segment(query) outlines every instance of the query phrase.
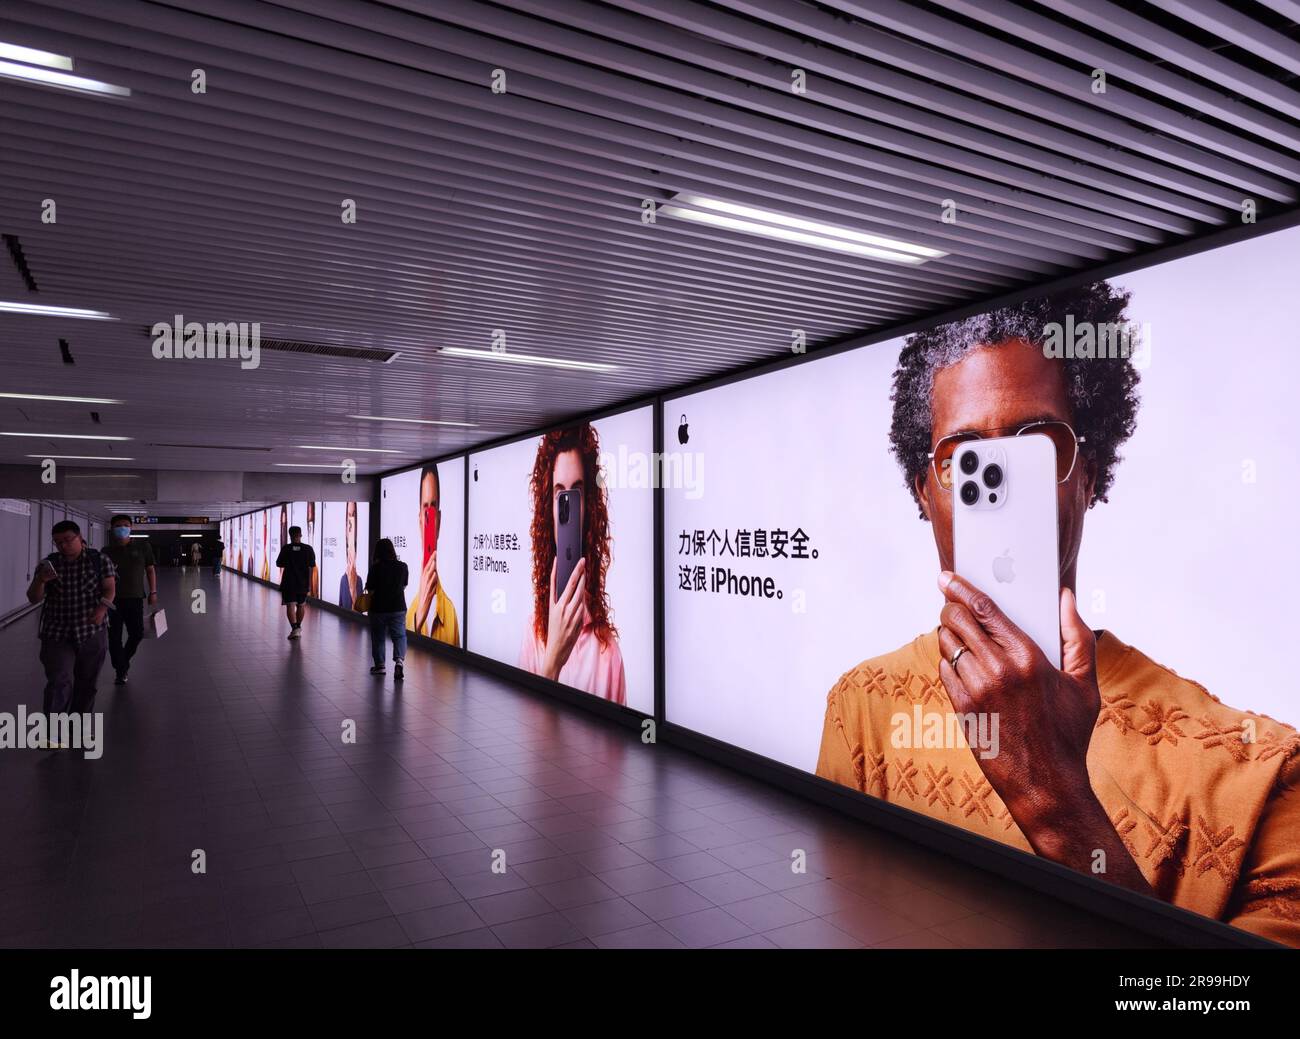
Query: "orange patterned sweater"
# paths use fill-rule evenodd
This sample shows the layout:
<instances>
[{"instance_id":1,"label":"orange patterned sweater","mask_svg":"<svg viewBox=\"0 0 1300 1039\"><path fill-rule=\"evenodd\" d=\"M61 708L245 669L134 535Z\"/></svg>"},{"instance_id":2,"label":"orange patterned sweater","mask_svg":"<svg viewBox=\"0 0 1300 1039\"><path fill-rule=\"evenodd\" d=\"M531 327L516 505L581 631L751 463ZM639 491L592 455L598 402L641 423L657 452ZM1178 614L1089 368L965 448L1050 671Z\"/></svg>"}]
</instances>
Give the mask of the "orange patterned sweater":
<instances>
[{"instance_id":1,"label":"orange patterned sweater","mask_svg":"<svg viewBox=\"0 0 1300 1039\"><path fill-rule=\"evenodd\" d=\"M1097 642L1098 679L1102 703L1086 759L1092 787L1138 867L1161 899L1285 944L1300 947L1300 736L1294 728L1253 713L1227 707L1198 684L1182 678L1104 631ZM954 710L938 675L938 634L933 630L892 653L863 662L842 676L829 694L817 775L1032 853L1030 845L979 768L975 752L964 740L923 739L903 727L899 717L951 716Z\"/></svg>"}]
</instances>

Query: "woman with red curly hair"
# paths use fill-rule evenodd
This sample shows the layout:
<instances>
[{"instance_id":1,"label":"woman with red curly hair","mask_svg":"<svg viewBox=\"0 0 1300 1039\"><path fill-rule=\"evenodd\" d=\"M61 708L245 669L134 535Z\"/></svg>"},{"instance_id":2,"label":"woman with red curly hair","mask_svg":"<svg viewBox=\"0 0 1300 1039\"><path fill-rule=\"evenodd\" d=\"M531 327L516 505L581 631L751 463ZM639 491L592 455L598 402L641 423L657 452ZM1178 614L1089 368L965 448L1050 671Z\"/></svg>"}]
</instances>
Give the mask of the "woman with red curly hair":
<instances>
[{"instance_id":1,"label":"woman with red curly hair","mask_svg":"<svg viewBox=\"0 0 1300 1039\"><path fill-rule=\"evenodd\" d=\"M519 666L533 673L621 704L626 704L626 681L622 657L605 590L605 578L611 558L611 541L606 490L598 480L599 439L591 424L584 424L546 433L541 439L529 487L534 507L531 528L534 598L534 618L521 647ZM556 513L559 494L567 490L579 491L582 555L564 587L556 591Z\"/></svg>"}]
</instances>

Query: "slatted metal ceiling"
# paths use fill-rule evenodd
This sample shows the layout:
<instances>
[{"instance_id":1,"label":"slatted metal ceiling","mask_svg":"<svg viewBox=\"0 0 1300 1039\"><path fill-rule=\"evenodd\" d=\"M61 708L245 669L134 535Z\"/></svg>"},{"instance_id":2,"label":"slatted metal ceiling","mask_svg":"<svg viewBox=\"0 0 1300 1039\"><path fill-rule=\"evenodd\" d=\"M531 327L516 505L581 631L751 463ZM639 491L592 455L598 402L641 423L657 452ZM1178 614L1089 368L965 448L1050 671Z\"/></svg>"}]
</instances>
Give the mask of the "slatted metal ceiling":
<instances>
[{"instance_id":1,"label":"slatted metal ceiling","mask_svg":"<svg viewBox=\"0 0 1300 1039\"><path fill-rule=\"evenodd\" d=\"M117 397L93 426L85 406L0 400L0 428L130 435L123 445L0 438L0 462L37 452L131 454L137 464L169 468L271 470L273 461L332 462L295 444L339 445L372 473L786 352L797 328L814 348L1238 223L1245 198L1263 215L1295 208L1300 187L1300 3L1161 0L1125 6L1093 0L796 3L791 0L498 0L277 0L42 0L7 0L0 12L0 40L74 56L77 74L130 87L129 100L104 100L0 80L0 230L18 237L40 293L32 296L0 253L0 298L108 310L116 323L0 317L6 390ZM930 246L947 254L917 267L852 256L667 217L641 222L642 199L665 201L684 191ZM401 353L391 364L269 352L254 372L223 361L155 361L142 327L179 313L198 321L259 321L265 337ZM508 352L616 364L610 373L560 371L437 354L444 345L489 349L494 329L504 329ZM473 427L376 424L348 418L355 413L470 422ZM271 446L273 453L165 445ZM57 200L57 224L41 223L44 198ZM344 198L357 201L357 224L339 220ZM193 69L205 70L207 94L191 92ZM506 93L490 90L494 68L506 71ZM791 90L794 68L806 71L807 93ZM68 339L76 365L61 363L58 338ZM941 222L944 199L957 204L957 223ZM1106 93L1093 93L1093 69L1106 70Z\"/></svg>"}]
</instances>

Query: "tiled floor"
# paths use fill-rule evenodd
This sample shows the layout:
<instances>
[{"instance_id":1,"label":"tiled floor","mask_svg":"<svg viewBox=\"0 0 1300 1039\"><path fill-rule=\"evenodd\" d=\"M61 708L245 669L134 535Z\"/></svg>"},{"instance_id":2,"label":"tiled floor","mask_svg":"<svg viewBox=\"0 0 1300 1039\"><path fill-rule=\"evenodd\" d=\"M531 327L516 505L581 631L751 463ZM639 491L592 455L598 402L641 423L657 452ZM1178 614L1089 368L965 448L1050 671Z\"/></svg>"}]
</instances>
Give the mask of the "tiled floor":
<instances>
[{"instance_id":1,"label":"tiled floor","mask_svg":"<svg viewBox=\"0 0 1300 1039\"><path fill-rule=\"evenodd\" d=\"M234 575L163 572L161 583L172 631L141 646L128 688L116 690L106 666L97 707L105 713L106 750L97 762L71 752L3 751L0 758L0 946L151 947L343 946L348 947L986 947L1155 946L1159 944L672 749L642 745L637 734L413 647L404 684L370 676L365 629L328 613L311 612L301 641L289 642L276 593ZM42 682L32 617L0 632L6 677L0 685L0 711L39 707ZM206 614L190 613L191 592L206 592ZM807 853L807 873L791 871L796 848ZM191 872L195 850L206 853L207 873ZM356 743L342 742L346 720L356 722ZM494 848L504 852L505 872L492 870Z\"/></svg>"}]
</instances>

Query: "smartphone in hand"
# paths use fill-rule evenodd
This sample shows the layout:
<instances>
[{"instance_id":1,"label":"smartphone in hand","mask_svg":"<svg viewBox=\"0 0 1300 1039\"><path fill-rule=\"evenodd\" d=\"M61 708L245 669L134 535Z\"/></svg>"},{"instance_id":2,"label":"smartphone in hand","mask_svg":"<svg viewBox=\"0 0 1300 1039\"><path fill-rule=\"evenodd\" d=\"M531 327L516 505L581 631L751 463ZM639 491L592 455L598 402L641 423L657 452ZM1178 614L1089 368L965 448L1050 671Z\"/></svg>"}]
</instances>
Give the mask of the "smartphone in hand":
<instances>
[{"instance_id":1,"label":"smartphone in hand","mask_svg":"<svg viewBox=\"0 0 1300 1039\"><path fill-rule=\"evenodd\" d=\"M580 487L559 492L557 497L556 516L556 561L555 598L558 602L582 554L582 495Z\"/></svg>"},{"instance_id":2,"label":"smartphone in hand","mask_svg":"<svg viewBox=\"0 0 1300 1039\"><path fill-rule=\"evenodd\" d=\"M1061 667L1060 616L1060 570L1058 540L1056 452L1052 440L1041 433L1015 437L980 439L960 444L953 456L953 546L955 571L992 598L1012 622L1033 639L1054 667Z\"/></svg>"},{"instance_id":3,"label":"smartphone in hand","mask_svg":"<svg viewBox=\"0 0 1300 1039\"><path fill-rule=\"evenodd\" d=\"M438 509L433 507L425 507L424 512L423 541L423 554L422 567L428 564L430 557L436 552L438 533Z\"/></svg>"}]
</instances>

